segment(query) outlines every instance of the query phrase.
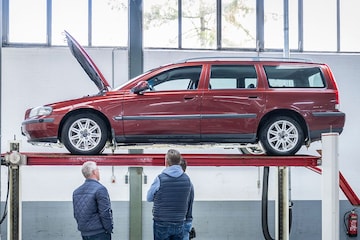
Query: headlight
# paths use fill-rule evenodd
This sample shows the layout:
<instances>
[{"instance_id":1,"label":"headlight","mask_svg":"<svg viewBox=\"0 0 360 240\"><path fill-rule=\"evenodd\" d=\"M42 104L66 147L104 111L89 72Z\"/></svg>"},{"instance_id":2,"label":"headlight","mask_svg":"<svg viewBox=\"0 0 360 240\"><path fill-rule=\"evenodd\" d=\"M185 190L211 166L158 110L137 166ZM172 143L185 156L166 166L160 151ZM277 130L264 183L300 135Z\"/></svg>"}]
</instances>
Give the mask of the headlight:
<instances>
[{"instance_id":1,"label":"headlight","mask_svg":"<svg viewBox=\"0 0 360 240\"><path fill-rule=\"evenodd\" d=\"M31 118L39 116L44 116L48 115L52 113L52 107L46 106L38 106L40 107L36 107L32 109L31 110L29 116L29 118Z\"/></svg>"}]
</instances>

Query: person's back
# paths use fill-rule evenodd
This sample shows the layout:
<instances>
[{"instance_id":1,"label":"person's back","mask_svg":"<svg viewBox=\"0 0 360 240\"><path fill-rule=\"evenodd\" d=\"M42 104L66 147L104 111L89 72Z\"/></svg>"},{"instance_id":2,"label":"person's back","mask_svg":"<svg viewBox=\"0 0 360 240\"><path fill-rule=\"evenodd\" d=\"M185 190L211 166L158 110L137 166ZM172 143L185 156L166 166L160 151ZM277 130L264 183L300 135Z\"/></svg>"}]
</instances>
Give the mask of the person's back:
<instances>
[{"instance_id":1,"label":"person's back","mask_svg":"<svg viewBox=\"0 0 360 240\"><path fill-rule=\"evenodd\" d=\"M102 220L102 216L97 211L97 207L98 209L96 198L107 195L107 190L98 181L94 180L87 179L84 184L75 190L73 194L73 200L74 216L77 221L78 225L78 230L84 235L95 235L104 232L104 228L110 229L112 227L111 223L112 221L110 218L111 214L110 212L107 218L109 220L104 222L109 224L107 226L103 226ZM108 206L108 211L111 211L110 206ZM104 207L106 203L103 203Z\"/></svg>"},{"instance_id":2,"label":"person's back","mask_svg":"<svg viewBox=\"0 0 360 240\"><path fill-rule=\"evenodd\" d=\"M78 229L81 233L82 238L90 240L110 240L113 227L112 212L110 200L107 189L99 182L99 171L95 162L87 161L89 162L84 163L82 170L83 174L86 179L84 183L73 192L73 205L74 217L78 225Z\"/></svg>"},{"instance_id":3,"label":"person's back","mask_svg":"<svg viewBox=\"0 0 360 240\"><path fill-rule=\"evenodd\" d=\"M189 198L191 187L191 183L189 178L187 175L182 173L181 176L173 176L163 172L163 173L159 175L160 183L160 187L156 194L154 200L153 215L155 221L178 222L182 222L185 218L187 211L188 206L187 201ZM175 173L179 170L174 170Z\"/></svg>"},{"instance_id":4,"label":"person's back","mask_svg":"<svg viewBox=\"0 0 360 240\"><path fill-rule=\"evenodd\" d=\"M150 202L154 202L153 210L154 230L154 240L163 240L167 239L178 240L183 240L184 223L188 209L188 203L192 185L188 176L183 171L180 165L181 155L177 150L170 149L166 155L166 167L160 175L155 180L148 192L147 199Z\"/></svg>"}]
</instances>

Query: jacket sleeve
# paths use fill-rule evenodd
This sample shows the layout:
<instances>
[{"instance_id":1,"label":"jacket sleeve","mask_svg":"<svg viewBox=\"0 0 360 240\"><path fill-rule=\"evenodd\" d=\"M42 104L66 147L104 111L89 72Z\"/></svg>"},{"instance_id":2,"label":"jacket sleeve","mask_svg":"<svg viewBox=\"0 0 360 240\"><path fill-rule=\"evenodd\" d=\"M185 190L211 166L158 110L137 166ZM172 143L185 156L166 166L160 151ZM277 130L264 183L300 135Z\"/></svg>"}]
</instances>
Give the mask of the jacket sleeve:
<instances>
[{"instance_id":1,"label":"jacket sleeve","mask_svg":"<svg viewBox=\"0 0 360 240\"><path fill-rule=\"evenodd\" d=\"M188 204L188 208L186 216L186 220L187 222L191 222L193 220L192 211L193 204L194 198L194 188L192 184L191 183L191 188L189 198Z\"/></svg>"},{"instance_id":2,"label":"jacket sleeve","mask_svg":"<svg viewBox=\"0 0 360 240\"><path fill-rule=\"evenodd\" d=\"M160 181L159 177L156 177L156 178L150 188L147 193L147 201L149 202L153 202L154 198L154 197L156 193L159 189L160 185Z\"/></svg>"},{"instance_id":3,"label":"jacket sleeve","mask_svg":"<svg viewBox=\"0 0 360 240\"><path fill-rule=\"evenodd\" d=\"M108 233L112 233L113 227L113 217L112 213L111 204L108 192L106 188L104 187L103 187L98 190L96 195L98 207L98 210L101 221L104 228Z\"/></svg>"}]
</instances>

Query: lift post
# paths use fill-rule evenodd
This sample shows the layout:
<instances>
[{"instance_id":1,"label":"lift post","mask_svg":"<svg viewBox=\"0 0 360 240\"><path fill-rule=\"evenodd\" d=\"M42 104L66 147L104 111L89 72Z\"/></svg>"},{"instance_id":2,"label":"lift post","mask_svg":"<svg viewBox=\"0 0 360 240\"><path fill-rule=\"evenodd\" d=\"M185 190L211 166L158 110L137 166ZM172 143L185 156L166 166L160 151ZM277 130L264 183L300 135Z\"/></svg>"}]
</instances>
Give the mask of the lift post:
<instances>
[{"instance_id":1,"label":"lift post","mask_svg":"<svg viewBox=\"0 0 360 240\"><path fill-rule=\"evenodd\" d=\"M10 143L10 153L5 154L4 158L5 162L4 164L9 167L9 193L8 218L8 228L7 239L12 240L22 240L21 229L22 229L21 216L22 211L21 208L21 195L20 188L21 190L20 178L20 174L21 168L20 166L26 163L26 156L19 153L19 142Z\"/></svg>"},{"instance_id":2,"label":"lift post","mask_svg":"<svg viewBox=\"0 0 360 240\"><path fill-rule=\"evenodd\" d=\"M327 133L322 135L322 142L323 146L322 155L322 209L322 239L327 240L336 240L340 238L339 231L339 191L337 186L339 186L338 147L338 133Z\"/></svg>"},{"instance_id":3,"label":"lift post","mask_svg":"<svg viewBox=\"0 0 360 240\"><path fill-rule=\"evenodd\" d=\"M129 240L133 240L142 239L142 182L143 168L141 167L129 167L129 171L130 193L130 200L129 207L130 205L129 236Z\"/></svg>"},{"instance_id":4,"label":"lift post","mask_svg":"<svg viewBox=\"0 0 360 240\"><path fill-rule=\"evenodd\" d=\"M289 171L288 167L278 167L278 194L276 207L277 211L276 212L276 220L277 230L276 239L281 240L288 240L289 238L289 203L289 176L288 171Z\"/></svg>"},{"instance_id":5,"label":"lift post","mask_svg":"<svg viewBox=\"0 0 360 240\"><path fill-rule=\"evenodd\" d=\"M20 188L20 169L19 165L10 165L9 168L9 183L10 189L9 187L10 195L9 193L8 220L8 239L13 240L20 240L21 232L21 211Z\"/></svg>"}]
</instances>

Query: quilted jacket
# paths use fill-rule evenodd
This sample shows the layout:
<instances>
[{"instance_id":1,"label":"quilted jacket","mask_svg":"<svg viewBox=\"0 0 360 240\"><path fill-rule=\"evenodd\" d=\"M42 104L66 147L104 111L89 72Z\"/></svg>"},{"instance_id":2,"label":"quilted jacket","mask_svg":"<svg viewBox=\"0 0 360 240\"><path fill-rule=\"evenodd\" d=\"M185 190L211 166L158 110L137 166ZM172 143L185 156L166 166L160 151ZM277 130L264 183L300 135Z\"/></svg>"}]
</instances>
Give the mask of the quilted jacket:
<instances>
[{"instance_id":1,"label":"quilted jacket","mask_svg":"<svg viewBox=\"0 0 360 240\"><path fill-rule=\"evenodd\" d=\"M90 236L105 232L112 233L113 227L113 221L111 205L109 195L107 189L100 183L96 180L92 179L86 179L84 183L78 188L73 192L73 206L74 216L76 220L78 225L78 229L81 233L82 236Z\"/></svg>"}]
</instances>

